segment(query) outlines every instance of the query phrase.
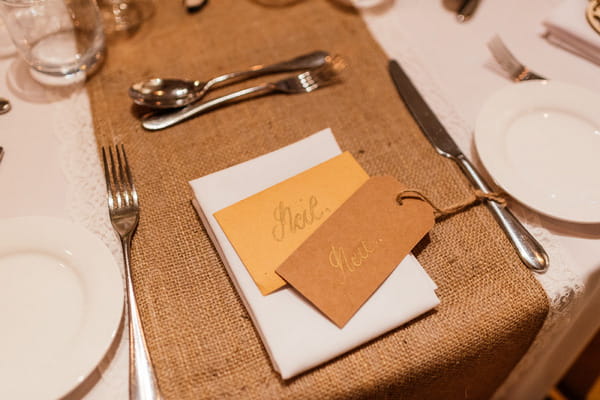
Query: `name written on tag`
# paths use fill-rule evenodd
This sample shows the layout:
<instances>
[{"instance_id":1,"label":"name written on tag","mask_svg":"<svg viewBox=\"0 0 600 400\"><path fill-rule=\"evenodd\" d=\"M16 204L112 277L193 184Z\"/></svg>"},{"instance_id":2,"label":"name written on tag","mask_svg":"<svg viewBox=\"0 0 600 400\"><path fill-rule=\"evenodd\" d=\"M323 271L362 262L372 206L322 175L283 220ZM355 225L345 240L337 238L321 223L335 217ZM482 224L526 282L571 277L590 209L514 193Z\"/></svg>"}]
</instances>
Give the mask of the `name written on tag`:
<instances>
[{"instance_id":1,"label":"name written on tag","mask_svg":"<svg viewBox=\"0 0 600 400\"><path fill-rule=\"evenodd\" d=\"M275 271L340 328L344 326L434 225L434 212L429 204L417 199L406 199L400 206L395 197L407 188L390 176L371 177L335 211Z\"/></svg>"}]
</instances>

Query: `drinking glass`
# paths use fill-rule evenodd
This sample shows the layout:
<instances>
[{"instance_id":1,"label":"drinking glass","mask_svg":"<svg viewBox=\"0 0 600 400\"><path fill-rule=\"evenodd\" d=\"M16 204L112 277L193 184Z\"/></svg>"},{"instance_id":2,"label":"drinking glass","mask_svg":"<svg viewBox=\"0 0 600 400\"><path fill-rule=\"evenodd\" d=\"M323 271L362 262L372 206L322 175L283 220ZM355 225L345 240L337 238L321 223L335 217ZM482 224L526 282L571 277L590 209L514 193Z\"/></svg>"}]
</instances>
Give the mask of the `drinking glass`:
<instances>
[{"instance_id":1,"label":"drinking glass","mask_svg":"<svg viewBox=\"0 0 600 400\"><path fill-rule=\"evenodd\" d=\"M0 0L0 15L3 19L10 36L18 51L29 66L33 77L42 83L63 85L83 81L102 62L105 46L103 27L100 13L94 0Z\"/></svg>"},{"instance_id":2,"label":"drinking glass","mask_svg":"<svg viewBox=\"0 0 600 400\"><path fill-rule=\"evenodd\" d=\"M0 17L0 60L8 57L13 55L16 51L16 50L4 23Z\"/></svg>"},{"instance_id":3,"label":"drinking glass","mask_svg":"<svg viewBox=\"0 0 600 400\"><path fill-rule=\"evenodd\" d=\"M104 23L107 34L111 35L121 33L130 34L136 31L144 21L154 14L154 4L153 0L99 0L99 6L104 17Z\"/></svg>"}]
</instances>

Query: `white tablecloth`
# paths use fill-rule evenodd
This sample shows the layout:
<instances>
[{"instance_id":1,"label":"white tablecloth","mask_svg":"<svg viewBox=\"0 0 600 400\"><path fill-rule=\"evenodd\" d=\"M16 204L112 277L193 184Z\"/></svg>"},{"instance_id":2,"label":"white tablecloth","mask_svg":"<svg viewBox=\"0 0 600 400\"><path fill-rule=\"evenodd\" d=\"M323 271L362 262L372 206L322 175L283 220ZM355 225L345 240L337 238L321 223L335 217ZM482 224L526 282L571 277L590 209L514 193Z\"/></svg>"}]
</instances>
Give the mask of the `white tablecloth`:
<instances>
[{"instance_id":1,"label":"white tablecloth","mask_svg":"<svg viewBox=\"0 0 600 400\"><path fill-rule=\"evenodd\" d=\"M457 23L453 12L443 6L451 2L432 2L413 0L385 1L382 7L364 11L363 16L372 32L389 56L398 60L409 74L441 120L463 149L476 162L472 141L473 129L480 107L491 94L502 87L512 84L494 61L486 45L493 35L499 34L513 53L531 68L553 80L558 80L589 88L600 93L600 67L549 44L543 37L542 20L560 0L545 1L483 0L473 19L463 25ZM500 390L496 394L496 398L529 399L542 398L551 386L558 380L600 325L600 315L596 311L600 303L600 225L580 225L557 221L541 216L515 204L513 209L548 250L551 258L551 269L547 275L538 276L551 301L550 315L535 343Z\"/></svg>"},{"instance_id":2,"label":"white tablecloth","mask_svg":"<svg viewBox=\"0 0 600 400\"><path fill-rule=\"evenodd\" d=\"M443 122L465 151L472 156L472 129L480 106L492 92L511 83L492 60L485 43L497 32L519 58L534 69L550 78L588 87L600 93L600 70L597 66L550 45L540 36L542 19L558 1L484 0L472 21L458 25L452 11L444 7L451 2L408 0L387 0L382 7L362 11L365 21L386 52L401 63ZM83 89L58 93L45 91L28 80L22 66L13 58L0 58L0 96L10 97L14 110L0 117L0 143L7 152L0 166L0 218L23 215L50 215L71 219L82 224L100 236L121 263L119 246L109 224L104 199L104 183L97 155L87 96ZM596 311L600 305L600 226L570 224L542 217L516 204L515 211L547 248L552 260L551 271L539 279L551 301L551 313L536 342L498 392L496 398L540 399L557 380L600 325L600 315ZM125 331L115 354L103 363L96 374L74 393L70 398L103 399L127 399L127 335Z\"/></svg>"}]
</instances>

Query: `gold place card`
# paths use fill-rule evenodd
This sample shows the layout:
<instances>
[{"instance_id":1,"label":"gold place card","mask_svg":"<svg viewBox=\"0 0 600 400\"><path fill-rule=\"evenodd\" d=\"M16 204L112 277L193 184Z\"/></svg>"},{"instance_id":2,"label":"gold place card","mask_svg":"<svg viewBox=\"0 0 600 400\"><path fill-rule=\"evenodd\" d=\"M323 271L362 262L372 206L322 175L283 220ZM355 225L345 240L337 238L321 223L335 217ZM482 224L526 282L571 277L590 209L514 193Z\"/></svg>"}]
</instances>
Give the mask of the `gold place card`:
<instances>
[{"instance_id":1,"label":"gold place card","mask_svg":"<svg viewBox=\"0 0 600 400\"><path fill-rule=\"evenodd\" d=\"M215 213L215 217L263 295L266 295L285 285L285 282L274 270L307 238L347 199L369 178L367 174L349 152L342 154Z\"/></svg>"},{"instance_id":2,"label":"gold place card","mask_svg":"<svg viewBox=\"0 0 600 400\"><path fill-rule=\"evenodd\" d=\"M305 241L300 246L276 271L281 276L338 326L342 328L363 304L379 287L402 260L434 225L434 213L429 203L416 199L404 199L401 206L395 199L406 187L390 176L372 177L363 185Z\"/></svg>"}]
</instances>

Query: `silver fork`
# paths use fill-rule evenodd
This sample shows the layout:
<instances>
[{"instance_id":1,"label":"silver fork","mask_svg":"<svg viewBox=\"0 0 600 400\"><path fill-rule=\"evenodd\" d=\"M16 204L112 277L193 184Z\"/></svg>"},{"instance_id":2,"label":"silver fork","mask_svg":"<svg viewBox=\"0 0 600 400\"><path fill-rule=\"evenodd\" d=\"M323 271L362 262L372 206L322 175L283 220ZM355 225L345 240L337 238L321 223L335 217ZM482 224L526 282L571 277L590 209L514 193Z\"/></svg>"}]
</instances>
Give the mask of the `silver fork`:
<instances>
[{"instance_id":1,"label":"silver fork","mask_svg":"<svg viewBox=\"0 0 600 400\"><path fill-rule=\"evenodd\" d=\"M510 75L511 79L517 82L528 80L546 80L546 78L530 70L519 61L510 51L498 35L496 35L488 42L488 46L493 56L500 66Z\"/></svg>"},{"instance_id":2,"label":"silver fork","mask_svg":"<svg viewBox=\"0 0 600 400\"><path fill-rule=\"evenodd\" d=\"M171 113L151 115L142 121L142 126L148 130L160 130L166 128L198 114L217 108L225 104L233 102L235 100L244 100L256 97L249 95L256 94L266 94L278 92L288 94L294 94L311 92L319 88L334 83L338 80L339 74L346 66L345 60L338 56L328 57L325 64L318 68L304 72L298 75L289 77L276 82L267 83L257 86L245 89L208 101L198 104L188 106L180 110Z\"/></svg>"},{"instance_id":3,"label":"silver fork","mask_svg":"<svg viewBox=\"0 0 600 400\"><path fill-rule=\"evenodd\" d=\"M116 145L114 154L111 148L102 147L102 156L107 188L107 196L110 220L121 241L123 251L125 270L127 308L129 317L129 400L161 400L162 396L158 387L143 332L134 292L131 275L130 261L131 241L139 221L139 203L131 172L123 145Z\"/></svg>"}]
</instances>

